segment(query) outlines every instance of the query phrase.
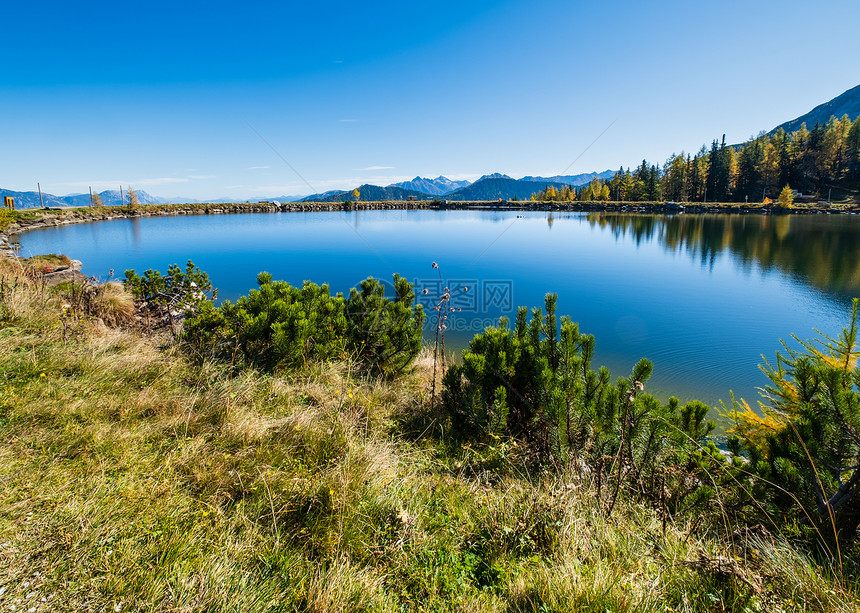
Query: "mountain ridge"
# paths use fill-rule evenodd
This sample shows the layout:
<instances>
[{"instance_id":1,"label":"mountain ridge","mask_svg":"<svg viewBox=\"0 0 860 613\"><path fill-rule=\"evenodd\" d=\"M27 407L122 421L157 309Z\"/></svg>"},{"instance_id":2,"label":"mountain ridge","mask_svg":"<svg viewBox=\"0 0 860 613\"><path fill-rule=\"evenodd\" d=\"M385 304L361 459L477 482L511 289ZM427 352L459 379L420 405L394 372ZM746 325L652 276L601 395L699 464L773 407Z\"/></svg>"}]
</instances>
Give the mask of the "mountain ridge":
<instances>
[{"instance_id":1,"label":"mountain ridge","mask_svg":"<svg viewBox=\"0 0 860 613\"><path fill-rule=\"evenodd\" d=\"M495 173L491 175L486 175L477 181L468 186L446 195L446 199L456 201L476 201L509 200L515 199L526 200L534 194L550 185L560 190L565 185L551 182L546 182L517 180L505 175Z\"/></svg>"},{"instance_id":2,"label":"mountain ridge","mask_svg":"<svg viewBox=\"0 0 860 613\"><path fill-rule=\"evenodd\" d=\"M789 133L796 131L800 128L801 124L806 123L807 128L811 129L816 122L823 125L833 116L840 118L847 114L853 122L860 114L860 84L825 102L820 104L807 113L796 118L782 123L766 134L772 135L781 128Z\"/></svg>"},{"instance_id":3,"label":"mountain ridge","mask_svg":"<svg viewBox=\"0 0 860 613\"><path fill-rule=\"evenodd\" d=\"M611 179L614 175L616 171L608 169L602 172L583 173L575 175L558 175L546 177L536 176L526 176L521 178L520 181L544 182L558 183L578 187L585 185L596 179Z\"/></svg>"},{"instance_id":4,"label":"mountain ridge","mask_svg":"<svg viewBox=\"0 0 860 613\"><path fill-rule=\"evenodd\" d=\"M419 200L434 200L436 196L422 192L391 186L382 187L368 184L364 184L355 189L359 191L358 201L401 201L413 197ZM300 202L343 202L356 200L352 190L341 190L310 195L298 201Z\"/></svg>"}]
</instances>

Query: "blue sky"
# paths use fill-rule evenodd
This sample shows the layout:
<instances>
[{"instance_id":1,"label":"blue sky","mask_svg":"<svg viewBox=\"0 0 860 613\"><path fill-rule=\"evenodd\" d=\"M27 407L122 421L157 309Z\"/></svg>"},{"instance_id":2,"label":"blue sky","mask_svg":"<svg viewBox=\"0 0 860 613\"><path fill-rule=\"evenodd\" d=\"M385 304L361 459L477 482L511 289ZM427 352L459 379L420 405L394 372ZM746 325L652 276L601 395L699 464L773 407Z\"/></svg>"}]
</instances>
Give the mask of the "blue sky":
<instances>
[{"instance_id":1,"label":"blue sky","mask_svg":"<svg viewBox=\"0 0 860 613\"><path fill-rule=\"evenodd\" d=\"M859 4L856 0L678 2L454 2L439 0L432 2L353 3L259 2L21 2L5 7L0 60L0 188L44 191L60 194L129 186L162 196L241 199L350 188L361 183L385 184L418 176L474 179L484 173L501 172L514 176L589 172L638 164L642 158L661 163L673 152L694 150L725 133L729 142L738 142L796 116L860 83Z\"/></svg>"}]
</instances>

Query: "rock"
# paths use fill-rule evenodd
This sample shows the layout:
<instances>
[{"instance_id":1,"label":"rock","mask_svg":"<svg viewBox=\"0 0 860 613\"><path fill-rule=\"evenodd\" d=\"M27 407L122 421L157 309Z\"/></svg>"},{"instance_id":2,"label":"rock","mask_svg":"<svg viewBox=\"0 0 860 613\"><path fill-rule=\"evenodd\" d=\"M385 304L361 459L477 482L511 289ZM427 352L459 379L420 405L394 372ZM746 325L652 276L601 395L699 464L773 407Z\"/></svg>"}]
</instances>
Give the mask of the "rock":
<instances>
[{"instance_id":1,"label":"rock","mask_svg":"<svg viewBox=\"0 0 860 613\"><path fill-rule=\"evenodd\" d=\"M74 270L70 268L66 268L66 269L44 274L42 278L50 286L54 286L64 282L69 281L85 283L89 284L89 278L78 270Z\"/></svg>"}]
</instances>

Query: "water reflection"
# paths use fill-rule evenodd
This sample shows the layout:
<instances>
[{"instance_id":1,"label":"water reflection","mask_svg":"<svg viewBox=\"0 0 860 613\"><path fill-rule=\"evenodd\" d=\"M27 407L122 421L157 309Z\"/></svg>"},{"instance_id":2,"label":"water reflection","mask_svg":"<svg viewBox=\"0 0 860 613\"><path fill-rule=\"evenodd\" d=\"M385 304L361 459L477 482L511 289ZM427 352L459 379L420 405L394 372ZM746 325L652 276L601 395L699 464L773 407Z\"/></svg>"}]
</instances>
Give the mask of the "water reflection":
<instances>
[{"instance_id":1,"label":"water reflection","mask_svg":"<svg viewBox=\"0 0 860 613\"><path fill-rule=\"evenodd\" d=\"M136 249L140 247L141 241L141 234L140 219L136 217L130 218L133 240L133 244Z\"/></svg>"},{"instance_id":2,"label":"water reflection","mask_svg":"<svg viewBox=\"0 0 860 613\"><path fill-rule=\"evenodd\" d=\"M852 215L839 216L837 224L832 216L706 215L682 215L666 216L595 213L586 217L591 225L609 229L617 240L631 239L637 244L654 239L667 250L685 253L699 261L704 267L711 269L718 256L729 252L746 268L756 264L764 270L774 269L803 279L820 289L847 297L860 296L860 217Z\"/></svg>"}]
</instances>

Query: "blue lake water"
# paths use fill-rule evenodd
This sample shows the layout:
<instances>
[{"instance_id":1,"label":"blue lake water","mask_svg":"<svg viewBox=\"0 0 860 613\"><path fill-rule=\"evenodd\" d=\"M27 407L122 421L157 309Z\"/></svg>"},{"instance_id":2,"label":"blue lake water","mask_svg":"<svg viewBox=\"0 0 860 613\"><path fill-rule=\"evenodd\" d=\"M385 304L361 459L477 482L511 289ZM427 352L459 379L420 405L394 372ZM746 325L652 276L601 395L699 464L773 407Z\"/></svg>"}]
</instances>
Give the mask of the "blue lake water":
<instances>
[{"instance_id":1,"label":"blue lake water","mask_svg":"<svg viewBox=\"0 0 860 613\"><path fill-rule=\"evenodd\" d=\"M454 292L453 305L462 308L449 322L447 348L463 348L475 332L506 314L513 319L517 305L542 306L546 292L558 293L558 315L567 314L598 341L594 365L606 364L614 374L626 374L641 356L652 359L656 368L647 389L661 398L673 394L684 400L696 397L712 405L728 399L730 390L754 403L766 379L757 367L763 354L771 360L782 339L816 337L815 328L834 336L846 324L852 296L860 295L860 217L823 215L798 217L687 215L666 216L576 213L402 210L252 214L141 218L67 226L29 232L20 237L22 256L56 252L84 261L83 273L106 280L110 271L160 269L190 259L208 273L221 298L233 300L255 286L256 273L264 270L295 285L309 279L345 293L369 275L389 280L395 271L428 291L427 301L440 294L440 285L469 288L468 292Z\"/></svg>"}]
</instances>

